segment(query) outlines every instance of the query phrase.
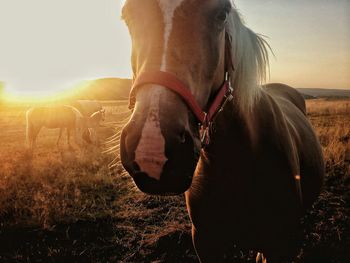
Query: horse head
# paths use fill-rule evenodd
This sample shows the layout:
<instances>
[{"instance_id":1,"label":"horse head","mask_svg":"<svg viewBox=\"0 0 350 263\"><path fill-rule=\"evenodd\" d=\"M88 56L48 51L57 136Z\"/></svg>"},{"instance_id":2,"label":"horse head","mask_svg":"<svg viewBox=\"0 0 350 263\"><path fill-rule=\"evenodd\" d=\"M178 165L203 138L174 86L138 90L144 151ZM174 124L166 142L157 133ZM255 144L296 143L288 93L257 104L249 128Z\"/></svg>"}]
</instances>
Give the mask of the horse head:
<instances>
[{"instance_id":1,"label":"horse head","mask_svg":"<svg viewBox=\"0 0 350 263\"><path fill-rule=\"evenodd\" d=\"M204 112L208 111L212 102L225 82L225 74L227 65L232 63L225 60L228 43L225 30L232 7L231 0L175 0L171 1L161 0L151 0L147 1L127 0L122 11L124 20L128 26L132 41L132 65L134 77L134 84L131 94L131 101L133 113L129 121L123 129L121 137L121 159L124 166L133 178L137 186L144 192L152 194L177 194L185 192L191 185L193 174L199 159L201 144L199 128L199 123L203 123L205 116Z\"/></svg>"},{"instance_id":2,"label":"horse head","mask_svg":"<svg viewBox=\"0 0 350 263\"><path fill-rule=\"evenodd\" d=\"M90 115L87 119L87 121L88 125L92 127L99 126L101 121L105 121L105 109L101 109L101 110L96 111Z\"/></svg>"}]
</instances>

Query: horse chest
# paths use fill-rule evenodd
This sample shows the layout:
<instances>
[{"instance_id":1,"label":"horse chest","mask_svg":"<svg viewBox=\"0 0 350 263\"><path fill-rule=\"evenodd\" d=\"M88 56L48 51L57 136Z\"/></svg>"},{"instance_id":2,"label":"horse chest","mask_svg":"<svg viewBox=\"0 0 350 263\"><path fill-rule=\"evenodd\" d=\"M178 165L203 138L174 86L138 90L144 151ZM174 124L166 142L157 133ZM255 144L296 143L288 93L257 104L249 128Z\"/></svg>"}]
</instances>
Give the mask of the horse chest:
<instances>
[{"instance_id":1,"label":"horse chest","mask_svg":"<svg viewBox=\"0 0 350 263\"><path fill-rule=\"evenodd\" d=\"M259 247L264 235L286 231L295 229L298 218L298 204L293 191L293 183L283 162L283 157L269 158L275 155L273 147L261 152L256 156L243 149L238 149L222 156L219 161L210 164L204 161L199 162L191 188L186 195L188 208L192 222L196 228L216 228L221 227L232 235L232 241L247 247ZM275 239L269 242L274 243Z\"/></svg>"}]
</instances>

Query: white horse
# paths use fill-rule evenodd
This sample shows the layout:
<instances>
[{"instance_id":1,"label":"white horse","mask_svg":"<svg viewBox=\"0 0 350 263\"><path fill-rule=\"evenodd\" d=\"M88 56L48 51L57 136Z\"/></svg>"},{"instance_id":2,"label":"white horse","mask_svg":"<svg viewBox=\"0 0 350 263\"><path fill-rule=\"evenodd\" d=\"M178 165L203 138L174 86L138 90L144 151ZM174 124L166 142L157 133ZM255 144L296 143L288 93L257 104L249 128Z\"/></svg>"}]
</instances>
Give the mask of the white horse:
<instances>
[{"instance_id":1,"label":"white horse","mask_svg":"<svg viewBox=\"0 0 350 263\"><path fill-rule=\"evenodd\" d=\"M70 141L70 137L72 130L75 138L75 143L79 146L83 146L83 140L88 143L91 143L90 135L87 124L88 120L74 107L65 105L61 106L43 107L34 107L30 109L26 113L26 135L28 147L31 151L35 147L36 139L42 127L51 129L60 128L59 136L57 142L57 146L58 146L64 129L67 129L67 144L71 147Z\"/></svg>"}]
</instances>

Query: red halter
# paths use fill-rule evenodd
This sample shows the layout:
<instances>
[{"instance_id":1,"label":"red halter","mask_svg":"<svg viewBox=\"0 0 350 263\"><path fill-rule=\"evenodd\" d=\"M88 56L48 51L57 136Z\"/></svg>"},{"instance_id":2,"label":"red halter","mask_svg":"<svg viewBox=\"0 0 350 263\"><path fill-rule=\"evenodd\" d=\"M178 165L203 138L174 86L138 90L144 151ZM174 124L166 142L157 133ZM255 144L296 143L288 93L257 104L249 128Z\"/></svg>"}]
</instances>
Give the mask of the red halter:
<instances>
[{"instance_id":1,"label":"red halter","mask_svg":"<svg viewBox=\"0 0 350 263\"><path fill-rule=\"evenodd\" d=\"M196 117L200 125L201 141L203 146L210 144L210 132L212 124L218 112L221 112L227 102L233 98L233 89L231 85L229 71L228 69L233 69L232 56L231 58L230 46L227 46L228 39L226 39L225 58L225 67L226 69L224 82L210 106L207 112L203 111L186 85L172 73L161 71L144 72L139 75L134 82L130 92L129 101L129 109L133 110L136 102L136 95L139 87L148 84L156 84L169 89L178 94L184 101Z\"/></svg>"}]
</instances>

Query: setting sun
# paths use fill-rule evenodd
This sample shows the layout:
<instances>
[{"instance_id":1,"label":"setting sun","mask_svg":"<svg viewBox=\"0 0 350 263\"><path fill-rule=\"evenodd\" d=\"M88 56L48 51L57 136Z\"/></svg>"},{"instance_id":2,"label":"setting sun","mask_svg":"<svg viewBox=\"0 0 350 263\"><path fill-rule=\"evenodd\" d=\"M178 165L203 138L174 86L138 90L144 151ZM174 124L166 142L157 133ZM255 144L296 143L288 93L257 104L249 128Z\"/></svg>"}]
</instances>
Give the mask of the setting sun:
<instances>
[{"instance_id":1,"label":"setting sun","mask_svg":"<svg viewBox=\"0 0 350 263\"><path fill-rule=\"evenodd\" d=\"M7 98L25 97L42 98L61 93L72 87L79 81L107 77L131 78L130 61L130 40L126 27L120 18L120 12L121 6L120 1L87 1L79 0L71 2L67 0L56 2L41 0L35 0L28 2L17 0L5 0L0 2L0 81L4 82Z\"/></svg>"},{"instance_id":2,"label":"setting sun","mask_svg":"<svg viewBox=\"0 0 350 263\"><path fill-rule=\"evenodd\" d=\"M29 103L27 102L36 103L45 103L64 100L72 96L77 93L81 90L85 88L84 82L82 82L77 84L65 87L66 88L49 89L43 90L17 89L11 86L7 86L2 95L4 100L8 102L23 103Z\"/></svg>"},{"instance_id":3,"label":"setting sun","mask_svg":"<svg viewBox=\"0 0 350 263\"><path fill-rule=\"evenodd\" d=\"M42 98L60 93L74 86L75 83L82 80L109 77L131 78L130 54L131 44L127 28L121 18L121 8L125 1L121 0L110 0L102 2L78 0L73 2L66 0L55 2L40 0L25 2L18 0L3 0L0 4L0 81L4 81L7 97L29 97ZM285 0L264 2L255 0L249 1L235 0L235 4L239 7L248 26L258 33L265 35L275 55L270 59L271 67L269 82L282 82L300 88L333 88L350 89L350 33L346 25L350 22L349 14L350 6L348 2L337 2L337 4L323 1L308 3L299 1L293 2Z\"/></svg>"}]
</instances>

